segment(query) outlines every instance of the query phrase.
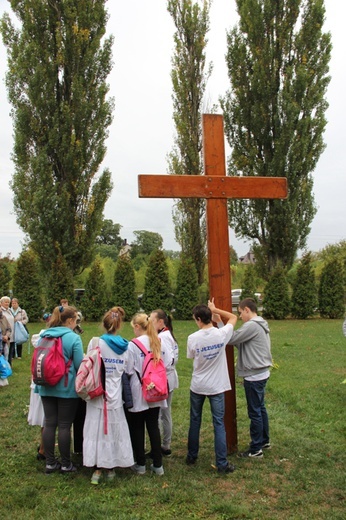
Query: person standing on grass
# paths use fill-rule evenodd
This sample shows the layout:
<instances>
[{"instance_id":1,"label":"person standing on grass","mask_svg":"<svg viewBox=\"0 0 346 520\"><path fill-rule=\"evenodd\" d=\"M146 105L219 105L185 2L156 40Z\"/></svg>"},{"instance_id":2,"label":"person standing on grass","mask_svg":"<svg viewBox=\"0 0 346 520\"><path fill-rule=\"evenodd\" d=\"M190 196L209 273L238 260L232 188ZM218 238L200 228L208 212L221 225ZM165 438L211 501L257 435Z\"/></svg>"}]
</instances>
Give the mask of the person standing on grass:
<instances>
[{"instance_id":1,"label":"person standing on grass","mask_svg":"<svg viewBox=\"0 0 346 520\"><path fill-rule=\"evenodd\" d=\"M107 417L108 433L104 434L104 400L102 396L87 401L86 412L83 435L83 465L89 467L96 467L91 479L91 484L98 485L102 475L102 470L105 470L105 477L109 482L115 478L114 467L129 467L134 464L130 434L123 406L122 393L122 375L127 367L128 353L128 341L122 337L118 333L126 314L122 308L116 306L107 311L103 318L102 325L106 332L99 338L92 338L88 346L88 350L99 346L105 366L107 401Z\"/></svg>"},{"instance_id":2,"label":"person standing on grass","mask_svg":"<svg viewBox=\"0 0 346 520\"><path fill-rule=\"evenodd\" d=\"M270 375L270 368L272 364L271 348L268 322L261 317L257 315L257 305L253 299L248 298L241 301L238 308L239 315L244 324L236 331L235 331L230 339L230 343L238 348L237 371L238 375L244 378L244 385L248 414L250 421L250 434L251 440L249 449L238 455L243 458L263 458L263 449L270 449L269 422L267 411L265 405L265 390L266 384Z\"/></svg>"},{"instance_id":3,"label":"person standing on grass","mask_svg":"<svg viewBox=\"0 0 346 520\"><path fill-rule=\"evenodd\" d=\"M146 473L145 438L145 426L150 439L151 455L153 462L150 468L152 473L161 476L165 473L162 464L161 439L159 427L159 413L161 408L167 407L166 400L155 402L148 402L144 399L140 379L142 372L144 358L144 354L136 344L130 341L128 349L129 353L127 372L130 377L130 382L133 400L133 407L129 409L127 413L134 456L136 463L130 468L137 474L142 475ZM161 351L161 343L154 326L152 322L146 314L142 313L137 313L130 322L134 332L135 338L141 342L148 351L153 353L154 361L158 361L162 358L163 362L166 367L170 365L172 361L170 353Z\"/></svg>"},{"instance_id":4,"label":"person standing on grass","mask_svg":"<svg viewBox=\"0 0 346 520\"><path fill-rule=\"evenodd\" d=\"M45 420L42 437L46 459L46 475L60 470L64 474L75 472L76 468L71 461L70 445L71 441L71 428L76 412L79 398L75 390L75 383L76 375L83 358L83 348L80 336L73 331L76 325L77 317L77 310L70 306L66 307L60 306L54 309L48 323L48 329L41 333L41 337L61 337L64 357L66 362L73 360L69 368L67 386L64 377L54 386L38 386L44 410ZM61 458L61 464L55 457L55 438L56 430L58 430L58 445Z\"/></svg>"},{"instance_id":5,"label":"person standing on grass","mask_svg":"<svg viewBox=\"0 0 346 520\"><path fill-rule=\"evenodd\" d=\"M164 353L167 350L170 354L172 358L172 363L166 368L168 382L169 392L167 400L167 408L160 408L160 423L161 421L163 435L162 440L161 451L164 456L171 456L172 422L171 406L173 393L174 389L178 388L178 375L176 370L176 366L178 359L178 346L173 331L172 318L161 309L158 309L151 312L150 318L157 332L161 342L161 349Z\"/></svg>"},{"instance_id":6,"label":"person standing on grass","mask_svg":"<svg viewBox=\"0 0 346 520\"><path fill-rule=\"evenodd\" d=\"M11 311L14 317L14 323L18 322L20 321L24 326L28 333L27 327L26 326L29 320L28 316L25 310L20 307L19 306L18 299L16 298L12 298L11 305ZM22 344L16 342L16 357L21 360L22 354Z\"/></svg>"},{"instance_id":7,"label":"person standing on grass","mask_svg":"<svg viewBox=\"0 0 346 520\"><path fill-rule=\"evenodd\" d=\"M14 317L10 309L10 305L11 299L7 296L3 296L0 301L2 313L7 320L9 324L9 328L6 336L8 339L7 344L8 342L8 362L12 367L12 360L15 356L14 325Z\"/></svg>"},{"instance_id":8,"label":"person standing on grass","mask_svg":"<svg viewBox=\"0 0 346 520\"><path fill-rule=\"evenodd\" d=\"M228 462L227 455L226 433L224 423L225 404L224 393L231 389L225 349L233 332L237 319L235 315L227 311L215 307L213 299L206 305L196 305L193 310L193 317L199 330L188 336L187 345L187 357L193 359L193 371L190 389L190 424L188 436L188 450L186 461L187 465L196 464L199 450L199 439L203 406L206 397L209 401L213 420L214 434L214 445L217 471L224 474L233 472L235 467ZM219 318L224 318L228 322L221 328L215 328L212 322L212 313L217 313Z\"/></svg>"}]
</instances>

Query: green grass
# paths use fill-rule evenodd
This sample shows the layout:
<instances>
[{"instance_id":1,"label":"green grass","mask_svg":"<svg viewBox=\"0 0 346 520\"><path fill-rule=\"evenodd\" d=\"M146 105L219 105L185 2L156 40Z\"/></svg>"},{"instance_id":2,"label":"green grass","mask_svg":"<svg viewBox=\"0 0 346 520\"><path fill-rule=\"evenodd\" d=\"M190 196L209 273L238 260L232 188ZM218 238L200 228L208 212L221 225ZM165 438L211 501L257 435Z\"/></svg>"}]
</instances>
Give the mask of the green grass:
<instances>
[{"instance_id":1,"label":"green grass","mask_svg":"<svg viewBox=\"0 0 346 520\"><path fill-rule=\"evenodd\" d=\"M22 360L13 361L14 372L8 387L0 388L0 477L1 487L0 510L3 517L26 519L69 519L84 520L109 518L120 519L266 519L345 519L346 501L346 425L345 421L346 385L340 383L346 378L346 340L342 335L341 320L316 320L271 322L272 353L277 368L273 370L267 386L267 405L270 416L272 451L266 452L263 460L239 460L234 455L229 459L237 465L237 470L229 476L219 476L211 466L214 462L213 435L209 407L206 401L201 432L201 446L198 464L189 468L184 464L189 420L189 387L192 363L186 359L186 336L195 330L194 322L175 322L175 331L180 347L180 358L178 366L180 385L173 398L174 437L172 446L173 456L164 462L165 474L161 479L148 473L142 477L134 475L127 469L117 470L117 479L111 483L103 483L96 487L90 485L90 469L83 468L75 475L44 475L44 464L35 458L40 428L28 426L26 419L29 401L30 356L25 345ZM241 380L236 379L238 439L240 449L246 448L249 441L249 425ZM101 333L99 325L83 323L84 333L82 337L85 348L91 336ZM125 324L122 334L130 339L132 335L129 324ZM30 333L37 332L42 328L40 324L30 324Z\"/></svg>"}]
</instances>

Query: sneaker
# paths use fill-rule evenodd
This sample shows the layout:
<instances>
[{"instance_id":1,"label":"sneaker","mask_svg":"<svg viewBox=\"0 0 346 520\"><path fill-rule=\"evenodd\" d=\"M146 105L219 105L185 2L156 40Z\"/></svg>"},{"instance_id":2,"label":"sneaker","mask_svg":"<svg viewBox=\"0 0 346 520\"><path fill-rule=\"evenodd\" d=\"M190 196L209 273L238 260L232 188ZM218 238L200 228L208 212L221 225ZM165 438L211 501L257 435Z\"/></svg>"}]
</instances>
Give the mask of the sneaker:
<instances>
[{"instance_id":1,"label":"sneaker","mask_svg":"<svg viewBox=\"0 0 346 520\"><path fill-rule=\"evenodd\" d=\"M271 445L270 442L268 442L263 445L262 446L262 450L265 449L269 450L271 449Z\"/></svg>"},{"instance_id":2,"label":"sneaker","mask_svg":"<svg viewBox=\"0 0 346 520\"><path fill-rule=\"evenodd\" d=\"M98 485L102 476L102 472L96 470L93 474L91 480L91 484L96 485Z\"/></svg>"},{"instance_id":3,"label":"sneaker","mask_svg":"<svg viewBox=\"0 0 346 520\"><path fill-rule=\"evenodd\" d=\"M187 465L192 465L196 463L197 459L198 458L194 458L188 455L187 456L185 461Z\"/></svg>"},{"instance_id":4,"label":"sneaker","mask_svg":"<svg viewBox=\"0 0 346 520\"><path fill-rule=\"evenodd\" d=\"M52 465L46 464L45 472L46 474L50 474L55 472L61 470L61 465L59 461L55 461Z\"/></svg>"},{"instance_id":5,"label":"sneaker","mask_svg":"<svg viewBox=\"0 0 346 520\"><path fill-rule=\"evenodd\" d=\"M116 475L115 471L113 470L108 470L106 473L106 479L109 481L111 481L115 479Z\"/></svg>"},{"instance_id":6,"label":"sneaker","mask_svg":"<svg viewBox=\"0 0 346 520\"><path fill-rule=\"evenodd\" d=\"M63 474L69 473L73 473L77 471L77 467L73 465L72 461L69 466L61 466L60 472Z\"/></svg>"},{"instance_id":7,"label":"sneaker","mask_svg":"<svg viewBox=\"0 0 346 520\"><path fill-rule=\"evenodd\" d=\"M131 466L131 469L133 472L138 474L141 475L145 474L146 470L146 466L145 465L143 466L137 464L133 464L135 465Z\"/></svg>"},{"instance_id":8,"label":"sneaker","mask_svg":"<svg viewBox=\"0 0 346 520\"><path fill-rule=\"evenodd\" d=\"M249 449L248 451L239 453L238 456L238 457L243 458L263 458L263 451L261 450L257 450L259 451L252 453Z\"/></svg>"},{"instance_id":9,"label":"sneaker","mask_svg":"<svg viewBox=\"0 0 346 520\"><path fill-rule=\"evenodd\" d=\"M166 449L162 447L161 446L161 451L162 455L167 456L165 457L170 457L172 453L171 449Z\"/></svg>"},{"instance_id":10,"label":"sneaker","mask_svg":"<svg viewBox=\"0 0 346 520\"><path fill-rule=\"evenodd\" d=\"M236 468L235 466L229 463L226 467L223 468L223 467L218 468L218 473L222 474L226 474L233 473Z\"/></svg>"},{"instance_id":11,"label":"sneaker","mask_svg":"<svg viewBox=\"0 0 346 520\"><path fill-rule=\"evenodd\" d=\"M160 476L164 475L164 471L163 466L158 467L154 467L153 463L150 467L151 472L156 474L156 475Z\"/></svg>"}]
</instances>

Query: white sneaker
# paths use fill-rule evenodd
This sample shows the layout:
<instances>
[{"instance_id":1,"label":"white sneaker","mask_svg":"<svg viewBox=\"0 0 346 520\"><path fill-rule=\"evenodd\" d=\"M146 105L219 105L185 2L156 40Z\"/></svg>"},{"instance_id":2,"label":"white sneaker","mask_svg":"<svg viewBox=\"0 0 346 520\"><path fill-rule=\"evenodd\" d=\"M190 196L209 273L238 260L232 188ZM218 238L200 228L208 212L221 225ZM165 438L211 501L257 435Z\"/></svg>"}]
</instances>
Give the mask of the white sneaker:
<instances>
[{"instance_id":1,"label":"white sneaker","mask_svg":"<svg viewBox=\"0 0 346 520\"><path fill-rule=\"evenodd\" d=\"M159 467L155 467L154 468L153 463L150 467L152 473L156 473L155 474L160 476L164 475L164 471L163 466Z\"/></svg>"},{"instance_id":2,"label":"white sneaker","mask_svg":"<svg viewBox=\"0 0 346 520\"><path fill-rule=\"evenodd\" d=\"M141 475L145 474L146 470L146 466L145 465L143 466L137 464L133 464L135 465L131 466L131 469L133 472L138 474Z\"/></svg>"}]
</instances>

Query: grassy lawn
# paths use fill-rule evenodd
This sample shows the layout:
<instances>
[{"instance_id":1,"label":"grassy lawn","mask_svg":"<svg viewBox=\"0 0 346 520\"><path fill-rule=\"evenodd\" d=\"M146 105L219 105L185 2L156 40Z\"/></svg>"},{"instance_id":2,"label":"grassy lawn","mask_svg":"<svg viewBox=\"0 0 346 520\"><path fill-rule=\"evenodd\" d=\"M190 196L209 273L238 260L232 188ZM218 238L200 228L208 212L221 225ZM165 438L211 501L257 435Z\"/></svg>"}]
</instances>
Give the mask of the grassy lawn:
<instances>
[{"instance_id":1,"label":"grassy lawn","mask_svg":"<svg viewBox=\"0 0 346 520\"><path fill-rule=\"evenodd\" d=\"M276 366L267 385L267 405L270 418L272 450L265 453L263 460L239 460L234 454L230 459L238 468L232 475L221 476L210 466L214 463L213 436L210 411L206 401L201 434L201 448L197 465L187 467L185 462L189 414L189 390L192 362L186 359L186 336L195 330L194 322L175 322L175 331L180 348L180 358L178 366L180 385L173 398L174 437L172 446L173 456L164 461L165 475L161 478L147 474L143 476L132 475L129 469L118 469L116 481L90 486L91 469L83 468L75 475L44 475L44 463L36 461L36 449L39 439L39 428L28 426L26 418L29 404L30 356L26 344L23 350L23 360L13 360L14 375L9 379L9 386L0 388L0 477L1 487L0 510L2 518L39 519L178 519L328 519L345 519L346 512L346 385L342 383L346 376L346 338L342 337L342 320L315 320L271 322L272 352ZM249 426L241 380L237 380L238 443L241 450L245 449L249 441ZM83 343L85 348L90 338L101 333L99 325L83 323ZM130 327L127 323L121 333L129 339L132 335ZM41 324L30 324L30 333L38 332L42 328Z\"/></svg>"}]
</instances>

